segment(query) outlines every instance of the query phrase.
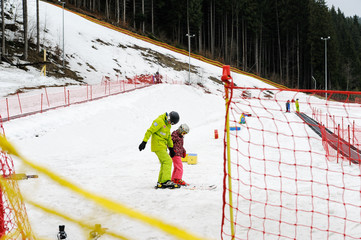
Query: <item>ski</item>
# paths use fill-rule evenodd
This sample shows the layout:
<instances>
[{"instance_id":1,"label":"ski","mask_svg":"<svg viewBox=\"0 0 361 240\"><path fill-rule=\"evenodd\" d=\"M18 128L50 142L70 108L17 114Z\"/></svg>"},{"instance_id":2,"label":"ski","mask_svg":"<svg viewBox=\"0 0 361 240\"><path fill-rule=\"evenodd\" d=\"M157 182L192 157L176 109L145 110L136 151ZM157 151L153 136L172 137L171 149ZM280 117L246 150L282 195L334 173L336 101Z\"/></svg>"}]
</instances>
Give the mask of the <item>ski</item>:
<instances>
[{"instance_id":1,"label":"ski","mask_svg":"<svg viewBox=\"0 0 361 240\"><path fill-rule=\"evenodd\" d=\"M200 184L188 184L184 186L181 186L181 188L189 190L213 190L217 188L217 186L213 184L214 185Z\"/></svg>"}]
</instances>

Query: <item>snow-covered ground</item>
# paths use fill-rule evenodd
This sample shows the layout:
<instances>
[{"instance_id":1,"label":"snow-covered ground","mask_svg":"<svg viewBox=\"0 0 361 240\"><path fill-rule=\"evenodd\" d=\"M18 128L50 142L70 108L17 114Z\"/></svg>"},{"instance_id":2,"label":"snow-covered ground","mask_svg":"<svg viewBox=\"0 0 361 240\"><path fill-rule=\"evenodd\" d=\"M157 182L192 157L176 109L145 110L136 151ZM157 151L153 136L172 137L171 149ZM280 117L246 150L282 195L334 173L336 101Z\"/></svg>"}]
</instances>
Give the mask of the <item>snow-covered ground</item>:
<instances>
[{"instance_id":1,"label":"snow-covered ground","mask_svg":"<svg viewBox=\"0 0 361 240\"><path fill-rule=\"evenodd\" d=\"M87 103L76 105L6 122L4 126L7 137L26 158L46 167L87 190L112 199L144 213L161 219L200 236L212 239L220 239L222 214L223 138L225 104L222 94L224 88L207 77L220 78L223 69L192 59L191 63L198 71L191 75L193 85L183 85L161 84ZM155 51L165 55L176 61L188 63L188 57L138 40L110 29L99 26L65 10L65 49L70 67L84 77L84 81L90 84L99 83L103 75L114 76L119 73L120 79L137 75L158 72L182 83L188 78L188 71L176 71L170 67L157 64L151 57L142 57L142 53ZM27 198L90 224L98 223L112 231L120 233L131 239L173 239L162 232L148 226L100 208L91 202L54 183L46 177L23 165L18 159L14 158L16 173L39 174L39 179L19 182L21 191ZM185 147L188 153L197 153L199 164L193 165L184 164L184 180L191 183L203 184L217 184L217 189L212 191L190 190L181 189L173 190L157 190L153 188L157 180L160 165L156 156L150 150L150 143L143 152L139 152L138 147L152 121L161 114L175 110L180 114L181 120L172 130L176 129L182 122L190 125L190 132L185 138ZM86 239L88 233L74 224L47 214L27 204L27 211L32 228L38 237L46 239L54 239L60 225L65 224L69 239ZM0 65L0 95L4 96L19 87L43 85L51 85L73 80L42 77L33 68L28 72L13 69L5 65ZM40 15L41 29L47 29L41 35L49 49L55 45L61 46L62 27L61 23L62 9L40 1ZM250 77L232 73L235 82L239 86L264 88L271 86ZM30 21L34 21L35 9L35 0L28 0ZM294 93L286 93L277 99L294 99ZM270 111L258 111L257 116L267 116ZM207 93L195 83L202 83L211 94ZM269 108L279 108L279 104L269 102ZM214 139L215 128L220 134L219 139ZM302 149L309 147L308 143L297 145ZM21 7L21 0L12 0L17 6ZM311 112L307 105L301 111ZM253 110L257 109L257 102L254 101ZM104 235L101 239L114 239ZM300 121L289 116L293 122ZM323 189L319 189L321 194L327 191ZM297 174L303 175L301 168ZM300 132L306 134L303 127ZM322 151L321 145L316 151ZM136 50L139 46L143 50Z\"/></svg>"}]
</instances>

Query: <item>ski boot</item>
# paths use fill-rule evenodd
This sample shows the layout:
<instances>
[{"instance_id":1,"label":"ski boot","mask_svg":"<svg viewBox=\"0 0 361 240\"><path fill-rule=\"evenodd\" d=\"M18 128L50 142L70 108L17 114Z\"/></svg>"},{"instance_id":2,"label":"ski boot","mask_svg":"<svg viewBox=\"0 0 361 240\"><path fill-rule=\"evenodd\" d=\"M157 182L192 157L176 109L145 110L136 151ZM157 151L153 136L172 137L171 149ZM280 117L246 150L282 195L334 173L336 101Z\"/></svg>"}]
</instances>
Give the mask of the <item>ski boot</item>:
<instances>
[{"instance_id":1,"label":"ski boot","mask_svg":"<svg viewBox=\"0 0 361 240\"><path fill-rule=\"evenodd\" d=\"M184 181L181 179L174 179L174 181L173 182L181 186L185 186L190 185L188 184Z\"/></svg>"},{"instance_id":2,"label":"ski boot","mask_svg":"<svg viewBox=\"0 0 361 240\"><path fill-rule=\"evenodd\" d=\"M157 189L160 188L168 188L172 189L176 188L180 188L181 187L177 184L169 180L163 183L160 183L158 182L155 188Z\"/></svg>"}]
</instances>

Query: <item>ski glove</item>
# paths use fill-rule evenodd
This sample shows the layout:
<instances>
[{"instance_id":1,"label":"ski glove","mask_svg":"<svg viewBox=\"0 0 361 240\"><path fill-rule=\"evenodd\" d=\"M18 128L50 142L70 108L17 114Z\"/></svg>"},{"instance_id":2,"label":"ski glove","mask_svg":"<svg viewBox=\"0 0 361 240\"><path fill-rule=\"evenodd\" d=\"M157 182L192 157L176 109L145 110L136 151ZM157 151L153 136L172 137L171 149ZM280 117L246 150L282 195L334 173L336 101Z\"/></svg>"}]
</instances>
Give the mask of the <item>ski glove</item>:
<instances>
[{"instance_id":1,"label":"ski glove","mask_svg":"<svg viewBox=\"0 0 361 240\"><path fill-rule=\"evenodd\" d=\"M173 158L175 156L175 152L173 148L169 148L170 153L169 153L171 158Z\"/></svg>"},{"instance_id":2,"label":"ski glove","mask_svg":"<svg viewBox=\"0 0 361 240\"><path fill-rule=\"evenodd\" d=\"M144 150L147 142L143 141L142 142L139 146L139 151L140 151Z\"/></svg>"},{"instance_id":3,"label":"ski glove","mask_svg":"<svg viewBox=\"0 0 361 240\"><path fill-rule=\"evenodd\" d=\"M183 154L183 158L186 158L186 151L184 151Z\"/></svg>"}]
</instances>

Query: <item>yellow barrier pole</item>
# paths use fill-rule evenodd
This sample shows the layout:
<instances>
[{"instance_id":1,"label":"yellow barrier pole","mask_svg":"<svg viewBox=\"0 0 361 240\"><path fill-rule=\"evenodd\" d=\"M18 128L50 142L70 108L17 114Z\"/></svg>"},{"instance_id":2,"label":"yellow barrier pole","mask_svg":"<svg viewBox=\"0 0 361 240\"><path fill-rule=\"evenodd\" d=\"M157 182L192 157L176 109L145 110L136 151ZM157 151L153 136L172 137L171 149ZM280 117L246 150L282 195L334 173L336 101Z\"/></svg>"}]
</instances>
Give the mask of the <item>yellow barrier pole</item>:
<instances>
[{"instance_id":1,"label":"yellow barrier pole","mask_svg":"<svg viewBox=\"0 0 361 240\"><path fill-rule=\"evenodd\" d=\"M230 143L230 137L229 116L229 110L231 98L230 100L229 95L229 88L231 84L233 84L233 80L230 75L230 65L225 65L227 66L223 66L223 68L222 81L225 82L225 89L226 111L226 123L227 145L227 157L228 179L228 185L230 213L230 220L232 240L235 239L234 223L233 210L233 202L232 189L231 168L231 164ZM232 80L232 83L230 83L229 80Z\"/></svg>"},{"instance_id":2,"label":"yellow barrier pole","mask_svg":"<svg viewBox=\"0 0 361 240\"><path fill-rule=\"evenodd\" d=\"M46 63L45 64L42 69L41 72L42 74L43 72L45 77L46 75ZM46 50L44 48L44 62L46 62L46 54Z\"/></svg>"},{"instance_id":3,"label":"yellow barrier pole","mask_svg":"<svg viewBox=\"0 0 361 240\"><path fill-rule=\"evenodd\" d=\"M44 63L45 61L46 62L46 49L44 49ZM46 76L46 63L45 63L44 67L44 76Z\"/></svg>"}]
</instances>

